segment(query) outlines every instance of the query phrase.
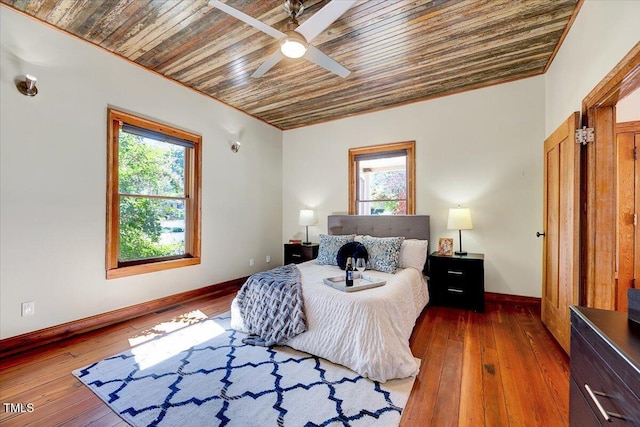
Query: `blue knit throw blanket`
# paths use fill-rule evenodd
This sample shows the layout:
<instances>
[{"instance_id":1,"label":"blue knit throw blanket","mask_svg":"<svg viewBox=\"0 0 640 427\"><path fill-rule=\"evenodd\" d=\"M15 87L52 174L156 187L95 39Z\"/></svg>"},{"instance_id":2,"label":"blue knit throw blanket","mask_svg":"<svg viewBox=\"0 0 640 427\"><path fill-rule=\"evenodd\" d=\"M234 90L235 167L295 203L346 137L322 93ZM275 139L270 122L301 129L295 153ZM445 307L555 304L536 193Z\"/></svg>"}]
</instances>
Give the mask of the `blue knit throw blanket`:
<instances>
[{"instance_id":1,"label":"blue knit throw blanket","mask_svg":"<svg viewBox=\"0 0 640 427\"><path fill-rule=\"evenodd\" d=\"M280 345L285 343L291 338L306 331L306 323L302 293L301 276L300 272L294 263L250 276L239 292L236 299L244 324L250 334L242 341L247 344L265 346Z\"/></svg>"}]
</instances>

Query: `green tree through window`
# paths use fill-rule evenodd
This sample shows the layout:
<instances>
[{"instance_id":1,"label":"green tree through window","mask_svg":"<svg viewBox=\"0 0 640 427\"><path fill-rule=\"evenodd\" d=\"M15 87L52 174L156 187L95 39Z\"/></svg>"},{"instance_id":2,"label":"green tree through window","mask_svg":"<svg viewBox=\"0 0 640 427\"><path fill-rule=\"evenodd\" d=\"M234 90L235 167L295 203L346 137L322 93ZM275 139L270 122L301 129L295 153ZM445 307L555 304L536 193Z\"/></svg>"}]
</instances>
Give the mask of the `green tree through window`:
<instances>
[{"instance_id":1,"label":"green tree through window","mask_svg":"<svg viewBox=\"0 0 640 427\"><path fill-rule=\"evenodd\" d=\"M169 238L163 239L166 235L173 235L176 227L162 226L171 222L181 224L184 231L184 161L185 147L148 139L121 131L119 141L119 182L120 204L120 240L119 261L127 261L164 256L180 255L185 253L184 233L180 233L183 240L173 241ZM160 198L168 195L170 199ZM155 197L144 197L150 195Z\"/></svg>"}]
</instances>

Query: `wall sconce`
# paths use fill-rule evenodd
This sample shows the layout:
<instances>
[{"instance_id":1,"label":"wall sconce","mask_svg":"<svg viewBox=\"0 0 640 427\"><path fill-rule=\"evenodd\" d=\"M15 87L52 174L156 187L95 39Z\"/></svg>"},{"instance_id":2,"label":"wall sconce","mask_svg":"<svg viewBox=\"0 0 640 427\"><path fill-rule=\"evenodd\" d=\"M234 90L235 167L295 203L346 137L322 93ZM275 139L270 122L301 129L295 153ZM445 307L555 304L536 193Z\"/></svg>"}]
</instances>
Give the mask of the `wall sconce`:
<instances>
[{"instance_id":1,"label":"wall sconce","mask_svg":"<svg viewBox=\"0 0 640 427\"><path fill-rule=\"evenodd\" d=\"M237 141L231 145L231 150L233 153L237 153L239 151L241 144L239 141Z\"/></svg>"},{"instance_id":2,"label":"wall sconce","mask_svg":"<svg viewBox=\"0 0 640 427\"><path fill-rule=\"evenodd\" d=\"M34 96L39 92L36 86L37 78L34 76L26 73L25 80L17 83L17 87L20 92L24 95L29 96Z\"/></svg>"}]
</instances>

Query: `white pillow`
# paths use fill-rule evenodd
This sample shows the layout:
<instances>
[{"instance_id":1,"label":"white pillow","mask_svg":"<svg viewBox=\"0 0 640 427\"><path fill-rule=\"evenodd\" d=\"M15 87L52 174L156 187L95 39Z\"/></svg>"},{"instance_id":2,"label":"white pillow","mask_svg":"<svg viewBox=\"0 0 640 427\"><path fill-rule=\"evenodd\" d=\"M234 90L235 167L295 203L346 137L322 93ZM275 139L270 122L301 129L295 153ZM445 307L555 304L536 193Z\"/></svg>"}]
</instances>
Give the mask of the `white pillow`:
<instances>
[{"instance_id":1,"label":"white pillow","mask_svg":"<svg viewBox=\"0 0 640 427\"><path fill-rule=\"evenodd\" d=\"M400 268L414 268L422 272L424 268L428 254L428 240L409 239L405 239L402 243L400 250Z\"/></svg>"}]
</instances>

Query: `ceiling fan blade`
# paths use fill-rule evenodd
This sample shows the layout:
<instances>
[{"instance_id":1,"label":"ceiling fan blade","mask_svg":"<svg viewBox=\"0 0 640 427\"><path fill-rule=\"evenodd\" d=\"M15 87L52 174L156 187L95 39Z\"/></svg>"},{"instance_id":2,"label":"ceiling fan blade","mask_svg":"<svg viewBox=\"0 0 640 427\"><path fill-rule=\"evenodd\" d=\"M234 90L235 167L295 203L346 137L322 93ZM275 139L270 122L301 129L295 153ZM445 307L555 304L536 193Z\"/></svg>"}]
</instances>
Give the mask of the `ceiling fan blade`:
<instances>
[{"instance_id":1,"label":"ceiling fan blade","mask_svg":"<svg viewBox=\"0 0 640 427\"><path fill-rule=\"evenodd\" d=\"M210 0L210 5L219 9L224 12L269 35L277 39L285 37L285 34L244 13L237 9L233 8L222 2L218 0Z\"/></svg>"},{"instance_id":2,"label":"ceiling fan blade","mask_svg":"<svg viewBox=\"0 0 640 427\"><path fill-rule=\"evenodd\" d=\"M278 63L284 56L281 52L279 48L274 52L270 55L250 77L260 77L263 75Z\"/></svg>"},{"instance_id":3,"label":"ceiling fan blade","mask_svg":"<svg viewBox=\"0 0 640 427\"><path fill-rule=\"evenodd\" d=\"M307 51L303 57L308 60L314 63L339 76L344 78L349 75L351 71L347 69L330 57L322 52L318 49L311 45L309 45Z\"/></svg>"},{"instance_id":4,"label":"ceiling fan blade","mask_svg":"<svg viewBox=\"0 0 640 427\"><path fill-rule=\"evenodd\" d=\"M295 31L303 35L308 42L310 42L318 35L332 24L358 1L356 0L333 0L299 26Z\"/></svg>"}]
</instances>

